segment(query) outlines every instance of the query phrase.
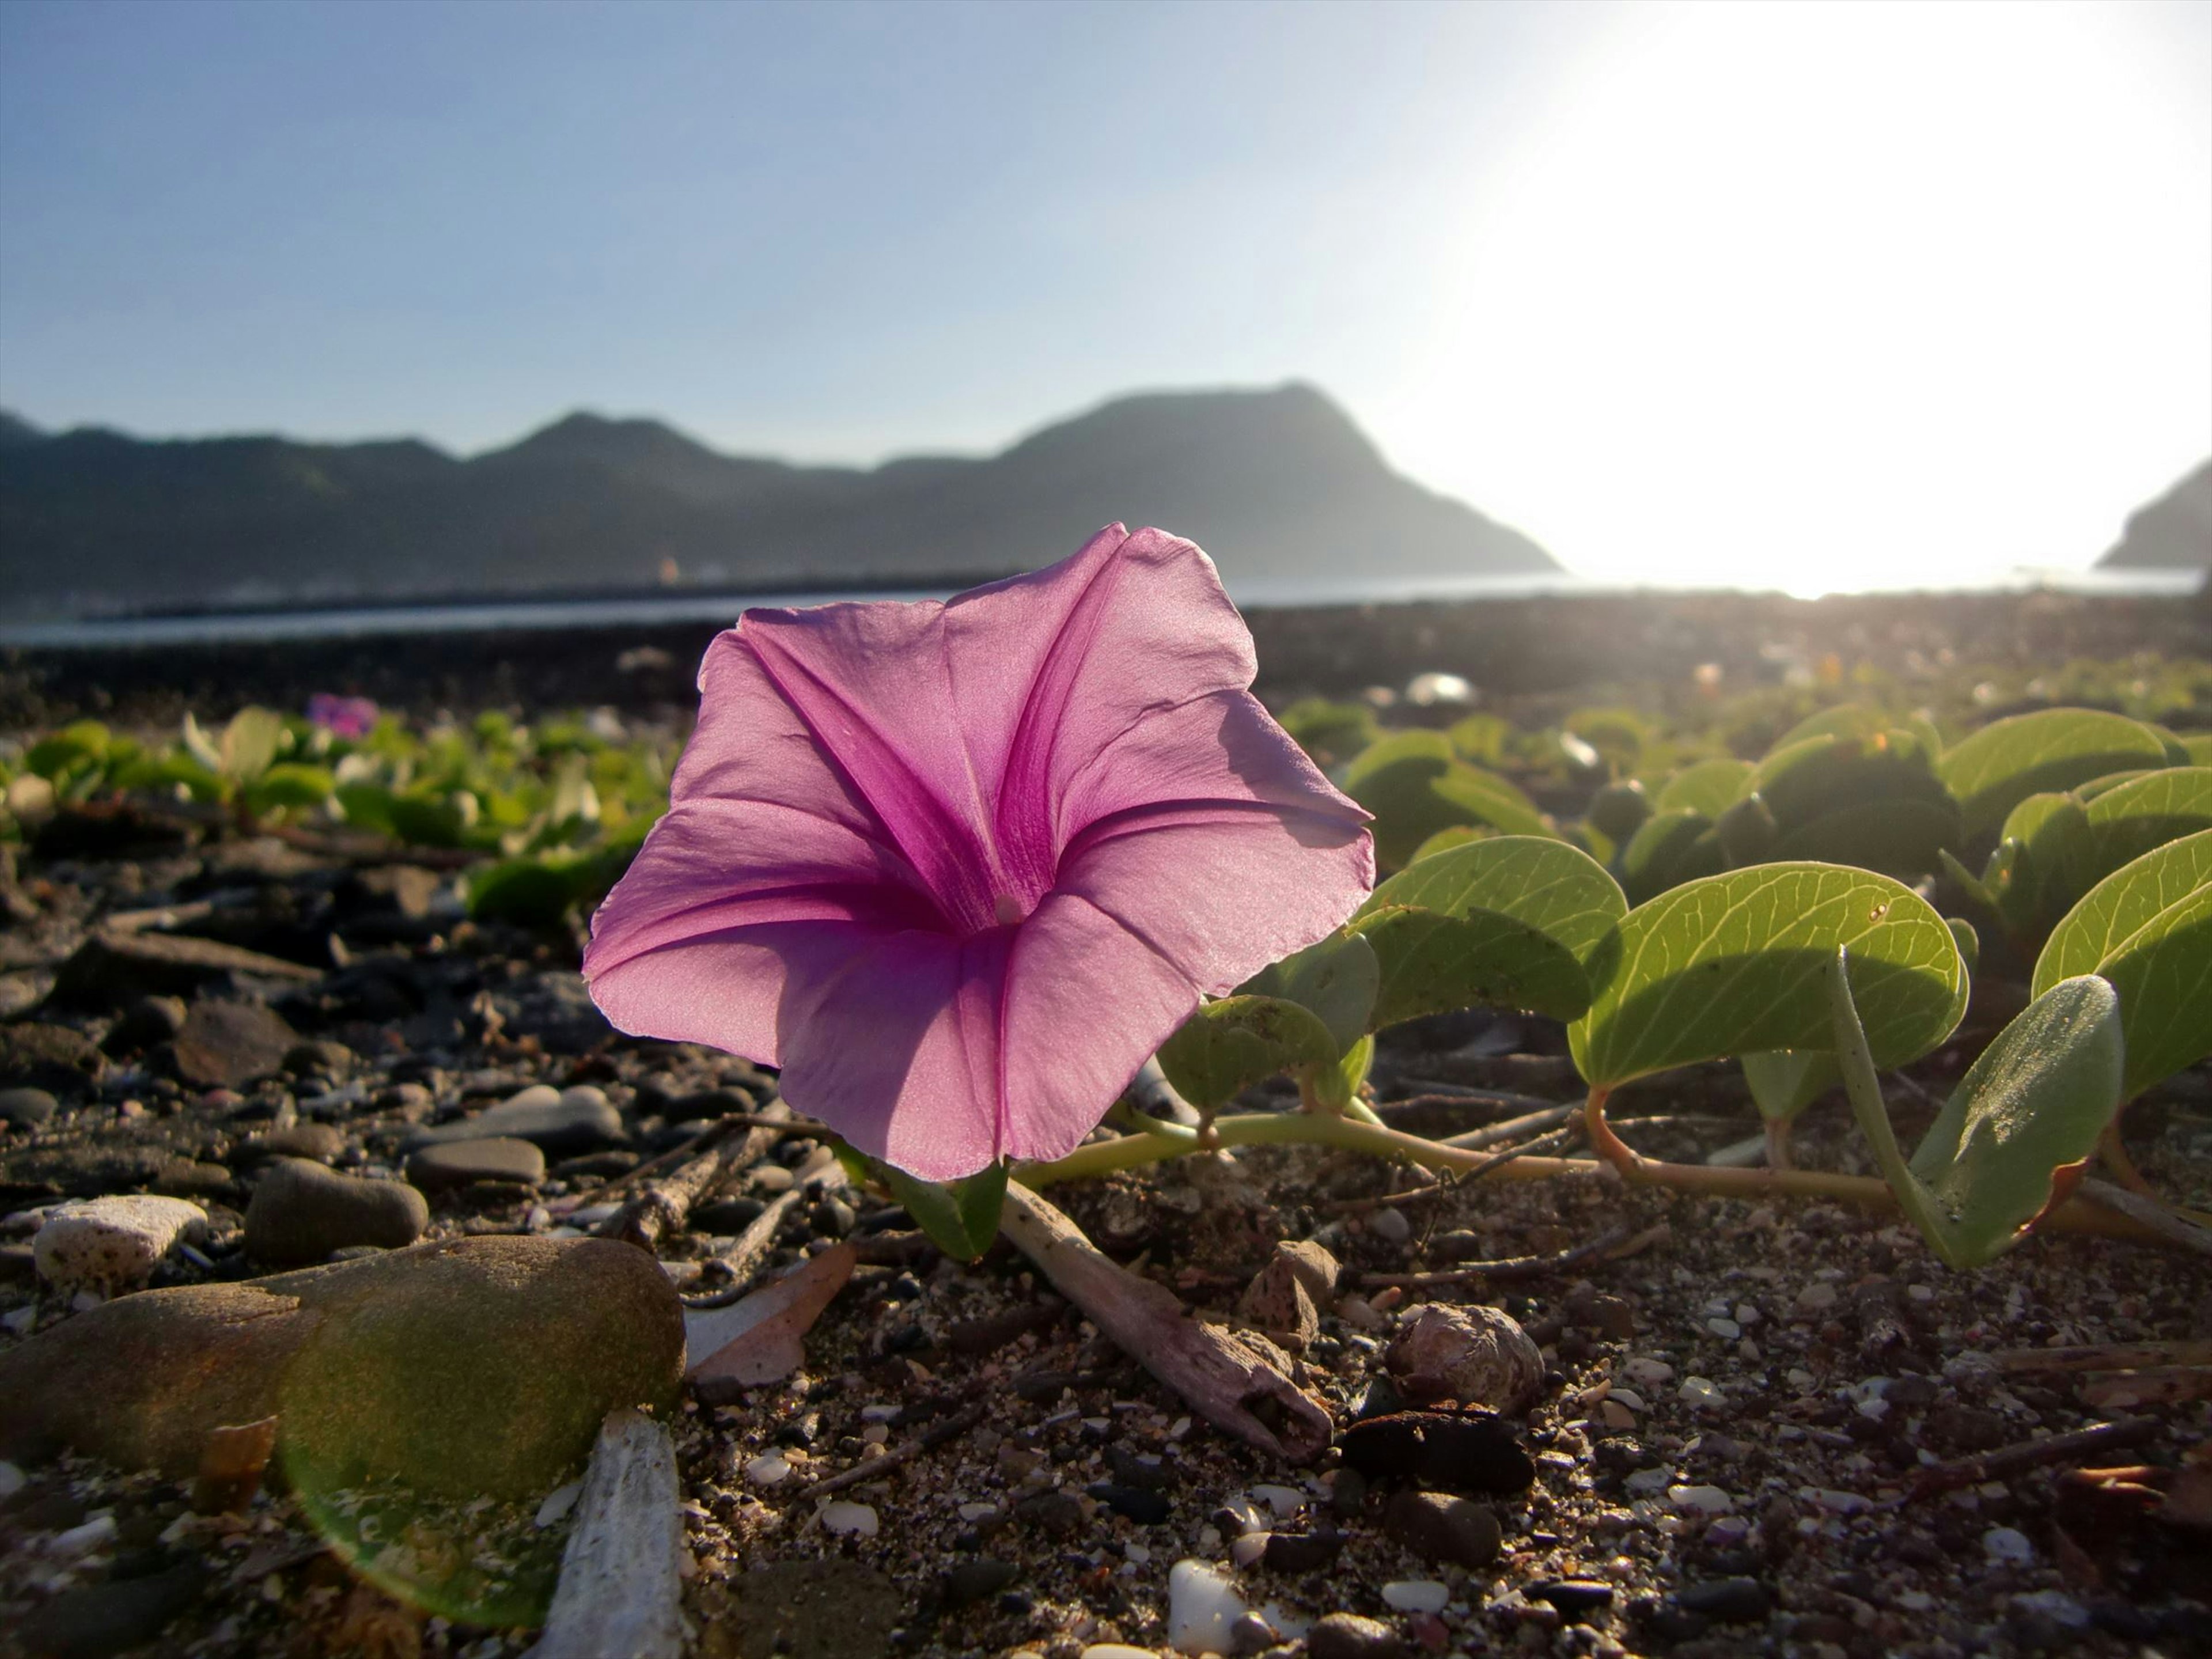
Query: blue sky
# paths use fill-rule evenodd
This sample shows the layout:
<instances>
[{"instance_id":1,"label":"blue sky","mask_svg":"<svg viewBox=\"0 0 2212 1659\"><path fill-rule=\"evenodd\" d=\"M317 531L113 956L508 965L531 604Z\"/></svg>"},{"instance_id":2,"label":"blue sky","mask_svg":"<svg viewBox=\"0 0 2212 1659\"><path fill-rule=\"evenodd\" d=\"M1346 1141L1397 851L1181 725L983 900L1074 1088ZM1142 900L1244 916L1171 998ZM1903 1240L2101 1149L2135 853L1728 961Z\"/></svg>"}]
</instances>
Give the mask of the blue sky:
<instances>
[{"instance_id":1,"label":"blue sky","mask_svg":"<svg viewBox=\"0 0 2212 1659\"><path fill-rule=\"evenodd\" d=\"M1664 567L1808 586L2094 556L2127 510L2212 450L2212 4L1726 5L930 5L66 3L0 5L0 404L51 426L95 421L149 434L272 429L328 439L415 432L463 451L503 442L574 406L659 416L722 447L848 461L920 449L983 450L1123 389L1312 380L1336 395L1403 469L1535 534L1575 565L1607 574Z\"/></svg>"}]
</instances>

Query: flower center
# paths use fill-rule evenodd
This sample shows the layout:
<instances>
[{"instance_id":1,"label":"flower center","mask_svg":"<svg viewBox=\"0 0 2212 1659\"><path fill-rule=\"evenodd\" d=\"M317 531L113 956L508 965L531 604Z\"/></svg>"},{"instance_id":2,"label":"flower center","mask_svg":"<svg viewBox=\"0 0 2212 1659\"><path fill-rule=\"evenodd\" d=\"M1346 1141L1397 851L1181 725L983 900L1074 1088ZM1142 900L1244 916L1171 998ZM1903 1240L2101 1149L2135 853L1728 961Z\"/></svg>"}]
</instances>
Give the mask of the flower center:
<instances>
[{"instance_id":1,"label":"flower center","mask_svg":"<svg viewBox=\"0 0 2212 1659\"><path fill-rule=\"evenodd\" d=\"M1024 919L1025 913L1020 900L1010 894L1001 893L994 898L994 912L998 923L1002 926L1011 927L1018 925Z\"/></svg>"}]
</instances>

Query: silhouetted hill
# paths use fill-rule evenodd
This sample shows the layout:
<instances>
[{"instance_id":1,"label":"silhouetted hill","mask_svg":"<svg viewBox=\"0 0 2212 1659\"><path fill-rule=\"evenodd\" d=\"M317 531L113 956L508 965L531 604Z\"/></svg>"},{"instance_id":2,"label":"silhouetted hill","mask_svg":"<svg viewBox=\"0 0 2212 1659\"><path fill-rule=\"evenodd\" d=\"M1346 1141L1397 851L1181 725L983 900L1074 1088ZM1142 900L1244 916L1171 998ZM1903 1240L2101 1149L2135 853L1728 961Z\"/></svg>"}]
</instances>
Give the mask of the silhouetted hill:
<instances>
[{"instance_id":1,"label":"silhouetted hill","mask_svg":"<svg viewBox=\"0 0 2212 1659\"><path fill-rule=\"evenodd\" d=\"M2121 541L2100 558L2100 567L2198 568L2212 569L2212 460L2208 460L2179 482L2164 495L2129 515Z\"/></svg>"},{"instance_id":2,"label":"silhouetted hill","mask_svg":"<svg viewBox=\"0 0 2212 1659\"><path fill-rule=\"evenodd\" d=\"M21 611L132 611L188 605L633 587L653 584L672 560L684 581L730 586L889 582L991 577L1056 560L1105 521L1160 524L1199 539L1231 574L1304 579L1355 571L1374 579L1556 569L1534 543L1397 475L1340 408L1311 386L1267 390L1124 397L1034 434L994 458L912 457L863 471L723 455L659 422L574 413L507 447L460 459L414 440L325 446L264 436L147 442L96 428L52 434L0 415L0 594Z\"/></svg>"}]
</instances>

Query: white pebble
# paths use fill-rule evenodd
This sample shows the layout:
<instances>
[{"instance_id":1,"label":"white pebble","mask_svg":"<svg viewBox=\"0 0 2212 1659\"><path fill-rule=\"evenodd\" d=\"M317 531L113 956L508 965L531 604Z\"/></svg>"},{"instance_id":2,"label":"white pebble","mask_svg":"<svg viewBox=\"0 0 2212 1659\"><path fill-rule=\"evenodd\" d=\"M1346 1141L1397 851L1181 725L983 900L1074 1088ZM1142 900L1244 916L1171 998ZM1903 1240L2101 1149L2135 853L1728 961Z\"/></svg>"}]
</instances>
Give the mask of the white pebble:
<instances>
[{"instance_id":1,"label":"white pebble","mask_svg":"<svg viewBox=\"0 0 2212 1659\"><path fill-rule=\"evenodd\" d=\"M1726 1514L1734 1509L1734 1499L1725 1490L1709 1485L1671 1485L1666 1489L1669 1504L1679 1511L1714 1515Z\"/></svg>"},{"instance_id":2,"label":"white pebble","mask_svg":"<svg viewBox=\"0 0 2212 1659\"><path fill-rule=\"evenodd\" d=\"M755 1486L773 1486L788 1478L793 1472L791 1464L781 1450L770 1450L749 1460L744 1466L745 1478Z\"/></svg>"},{"instance_id":3,"label":"white pebble","mask_svg":"<svg viewBox=\"0 0 2212 1659\"><path fill-rule=\"evenodd\" d=\"M1802 1488L1799 1495L1831 1513L1847 1516L1859 1514L1870 1507L1868 1500L1858 1493L1830 1489Z\"/></svg>"},{"instance_id":4,"label":"white pebble","mask_svg":"<svg viewBox=\"0 0 2212 1659\"><path fill-rule=\"evenodd\" d=\"M998 1514L998 1505L986 1501L969 1501L957 1505L957 1513L962 1520L972 1522Z\"/></svg>"},{"instance_id":5,"label":"white pebble","mask_svg":"<svg viewBox=\"0 0 2212 1659\"><path fill-rule=\"evenodd\" d=\"M1125 1559L1131 1563L1139 1565L1148 1565L1152 1559L1151 1552L1143 1545L1132 1541L1125 1545L1123 1552Z\"/></svg>"},{"instance_id":6,"label":"white pebble","mask_svg":"<svg viewBox=\"0 0 2212 1659\"><path fill-rule=\"evenodd\" d=\"M1674 1368L1664 1361L1641 1356L1630 1358L1621 1366L1621 1375L1632 1383L1649 1387L1657 1387L1672 1380L1674 1375Z\"/></svg>"},{"instance_id":7,"label":"white pebble","mask_svg":"<svg viewBox=\"0 0 2212 1659\"><path fill-rule=\"evenodd\" d=\"M78 1557L102 1548L113 1542L118 1534L118 1525L111 1512L95 1516L79 1525L58 1534L48 1547L52 1554L66 1558Z\"/></svg>"},{"instance_id":8,"label":"white pebble","mask_svg":"<svg viewBox=\"0 0 2212 1659\"><path fill-rule=\"evenodd\" d=\"M1369 1218L1368 1224L1370 1230L1387 1243L1395 1245L1404 1245L1412 1237L1412 1224L1403 1212L1394 1207L1387 1207L1377 1212Z\"/></svg>"},{"instance_id":9,"label":"white pebble","mask_svg":"<svg viewBox=\"0 0 2212 1659\"><path fill-rule=\"evenodd\" d=\"M573 1509L582 1492L583 1483L578 1480L556 1488L543 1500L533 1517L533 1527L542 1529L555 1524Z\"/></svg>"},{"instance_id":10,"label":"white pebble","mask_svg":"<svg viewBox=\"0 0 2212 1659\"><path fill-rule=\"evenodd\" d=\"M1295 1518L1305 1509L1308 1501L1306 1494L1284 1486L1262 1484L1250 1488L1250 1496L1266 1505L1279 1519L1288 1520Z\"/></svg>"},{"instance_id":11,"label":"white pebble","mask_svg":"<svg viewBox=\"0 0 2212 1659\"><path fill-rule=\"evenodd\" d=\"M2025 1534L2012 1528L2001 1527L1989 1529L1983 1534L1982 1542L1985 1554L1994 1564L2027 1565L2033 1561L2035 1553L2033 1544Z\"/></svg>"},{"instance_id":12,"label":"white pebble","mask_svg":"<svg viewBox=\"0 0 2212 1659\"><path fill-rule=\"evenodd\" d=\"M1081 1650L1078 1659L1158 1659L1153 1650L1120 1643L1104 1643L1088 1645Z\"/></svg>"},{"instance_id":13,"label":"white pebble","mask_svg":"<svg viewBox=\"0 0 2212 1659\"><path fill-rule=\"evenodd\" d=\"M1187 1559L1177 1562L1170 1573L1168 1626L1169 1644L1180 1652L1191 1655L1225 1655L1232 1652L1232 1627L1248 1609L1228 1577L1209 1563Z\"/></svg>"},{"instance_id":14,"label":"white pebble","mask_svg":"<svg viewBox=\"0 0 2212 1659\"><path fill-rule=\"evenodd\" d=\"M1685 1379L1677 1393L1685 1404L1701 1409L1720 1408L1727 1403L1721 1388L1711 1379L1695 1376Z\"/></svg>"},{"instance_id":15,"label":"white pebble","mask_svg":"<svg viewBox=\"0 0 2212 1659\"><path fill-rule=\"evenodd\" d=\"M1633 1472L1626 1477L1624 1485L1630 1492L1642 1495L1656 1494L1667 1490L1673 1482L1673 1472L1665 1467L1656 1467Z\"/></svg>"},{"instance_id":16,"label":"white pebble","mask_svg":"<svg viewBox=\"0 0 2212 1659\"><path fill-rule=\"evenodd\" d=\"M1740 1326L1747 1328L1759 1323L1763 1316L1757 1306L1747 1304L1738 1304L1734 1310L1734 1318Z\"/></svg>"},{"instance_id":17,"label":"white pebble","mask_svg":"<svg viewBox=\"0 0 2212 1659\"><path fill-rule=\"evenodd\" d=\"M1263 1558L1270 1534L1263 1529L1241 1534L1231 1542L1230 1553L1232 1561L1239 1569L1250 1567Z\"/></svg>"},{"instance_id":18,"label":"white pebble","mask_svg":"<svg viewBox=\"0 0 2212 1659\"><path fill-rule=\"evenodd\" d=\"M1715 1316L1705 1320L1706 1329L1714 1335L1726 1340L1736 1340L1742 1336L1741 1328L1736 1321L1729 1317Z\"/></svg>"},{"instance_id":19,"label":"white pebble","mask_svg":"<svg viewBox=\"0 0 2212 1659\"><path fill-rule=\"evenodd\" d=\"M1618 1401L1632 1412L1641 1413L1648 1408L1644 1397L1632 1389L1625 1387L1614 1386L1608 1390L1608 1398Z\"/></svg>"},{"instance_id":20,"label":"white pebble","mask_svg":"<svg viewBox=\"0 0 2212 1659\"><path fill-rule=\"evenodd\" d=\"M33 1241L34 1261L40 1276L62 1290L130 1288L144 1283L156 1265L176 1244L205 1236L209 1218L199 1206L182 1200L149 1195L122 1195L99 1198L50 1210Z\"/></svg>"},{"instance_id":21,"label":"white pebble","mask_svg":"<svg viewBox=\"0 0 2212 1659\"><path fill-rule=\"evenodd\" d=\"M1838 1293L1835 1285L1830 1283L1818 1282L1807 1286L1799 1292L1795 1300L1795 1307L1800 1313L1811 1314L1823 1312L1833 1307L1838 1299Z\"/></svg>"},{"instance_id":22,"label":"white pebble","mask_svg":"<svg viewBox=\"0 0 2212 1659\"><path fill-rule=\"evenodd\" d=\"M1419 1613L1433 1613L1441 1610L1449 1600L1450 1591L1443 1583L1431 1580L1394 1581L1383 1586L1381 1594L1385 1603L1396 1611Z\"/></svg>"},{"instance_id":23,"label":"white pebble","mask_svg":"<svg viewBox=\"0 0 2212 1659\"><path fill-rule=\"evenodd\" d=\"M822 1523L826 1530L840 1534L873 1537L878 1534L879 1524L877 1512L870 1505L848 1501L832 1501L823 1506L820 1513Z\"/></svg>"},{"instance_id":24,"label":"white pebble","mask_svg":"<svg viewBox=\"0 0 2212 1659\"><path fill-rule=\"evenodd\" d=\"M2076 1631L2086 1629L2091 1622L2091 1615L2081 1603L2061 1589L2045 1589L2014 1596L2011 1604L2013 1610L2041 1616L2066 1629Z\"/></svg>"}]
</instances>

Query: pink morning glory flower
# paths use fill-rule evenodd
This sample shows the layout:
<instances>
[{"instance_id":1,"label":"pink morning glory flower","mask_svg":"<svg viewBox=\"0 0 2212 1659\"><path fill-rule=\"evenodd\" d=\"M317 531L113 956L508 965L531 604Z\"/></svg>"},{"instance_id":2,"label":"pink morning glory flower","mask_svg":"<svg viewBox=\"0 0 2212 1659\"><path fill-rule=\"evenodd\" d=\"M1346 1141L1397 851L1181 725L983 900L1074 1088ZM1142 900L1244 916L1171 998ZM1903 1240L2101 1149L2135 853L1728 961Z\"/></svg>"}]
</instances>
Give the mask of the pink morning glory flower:
<instances>
[{"instance_id":1,"label":"pink morning glory flower","mask_svg":"<svg viewBox=\"0 0 2212 1659\"><path fill-rule=\"evenodd\" d=\"M370 698L316 692L309 698L307 717L312 725L328 730L336 737L352 739L366 737L373 730L379 714L378 705Z\"/></svg>"},{"instance_id":2,"label":"pink morning glory flower","mask_svg":"<svg viewBox=\"0 0 2212 1659\"><path fill-rule=\"evenodd\" d=\"M625 1032L709 1044L781 1068L783 1097L867 1152L928 1180L957 1179L1003 1156L1049 1159L1080 1143L1146 1060L1199 1003L1329 933L1358 906L1374 876L1365 812L1329 785L1247 690L1256 669L1250 635L1199 548L1164 532L1113 526L1061 564L937 602L837 604L805 611L751 610L705 654L699 725L673 778L671 808L597 914L583 969L598 1006Z\"/></svg>"}]
</instances>

